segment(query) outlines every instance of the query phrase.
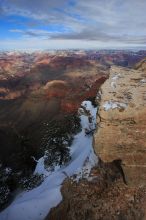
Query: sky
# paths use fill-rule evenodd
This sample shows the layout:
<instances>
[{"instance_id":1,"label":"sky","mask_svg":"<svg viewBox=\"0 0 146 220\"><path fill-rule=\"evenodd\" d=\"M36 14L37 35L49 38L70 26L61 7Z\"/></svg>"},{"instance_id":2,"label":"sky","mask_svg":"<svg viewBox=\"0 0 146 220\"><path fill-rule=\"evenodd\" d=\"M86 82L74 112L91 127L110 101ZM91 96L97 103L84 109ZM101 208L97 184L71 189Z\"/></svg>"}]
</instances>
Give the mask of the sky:
<instances>
[{"instance_id":1,"label":"sky","mask_svg":"<svg viewBox=\"0 0 146 220\"><path fill-rule=\"evenodd\" d=\"M39 50L50 49L48 50L57 49L110 49L139 48L144 49L146 46L146 0L0 0L0 50Z\"/></svg>"}]
</instances>

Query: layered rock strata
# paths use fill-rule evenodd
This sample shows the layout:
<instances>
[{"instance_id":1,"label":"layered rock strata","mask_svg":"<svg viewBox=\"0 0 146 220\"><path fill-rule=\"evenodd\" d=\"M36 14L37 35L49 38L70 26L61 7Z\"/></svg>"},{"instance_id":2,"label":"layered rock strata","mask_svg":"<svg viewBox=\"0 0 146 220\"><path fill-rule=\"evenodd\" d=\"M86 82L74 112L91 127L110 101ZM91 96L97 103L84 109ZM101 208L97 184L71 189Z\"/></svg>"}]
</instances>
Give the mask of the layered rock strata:
<instances>
[{"instance_id":1,"label":"layered rock strata","mask_svg":"<svg viewBox=\"0 0 146 220\"><path fill-rule=\"evenodd\" d=\"M115 66L111 66L110 75L108 80L102 85L100 95L102 96L97 98L100 99L100 105L97 118L97 131L94 135L95 142L94 145L95 150L103 162L109 162L116 161L120 164L123 171L123 175L125 180L128 184L141 186L146 184L146 73L137 70L129 69Z\"/></svg>"}]
</instances>

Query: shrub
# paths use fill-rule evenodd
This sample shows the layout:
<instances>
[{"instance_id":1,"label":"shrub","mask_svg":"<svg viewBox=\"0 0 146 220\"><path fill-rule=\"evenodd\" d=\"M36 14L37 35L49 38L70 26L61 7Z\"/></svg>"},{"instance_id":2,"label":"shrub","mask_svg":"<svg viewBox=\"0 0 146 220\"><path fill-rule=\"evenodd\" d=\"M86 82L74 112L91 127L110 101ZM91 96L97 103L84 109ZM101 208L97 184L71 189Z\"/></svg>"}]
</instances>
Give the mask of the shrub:
<instances>
[{"instance_id":1,"label":"shrub","mask_svg":"<svg viewBox=\"0 0 146 220\"><path fill-rule=\"evenodd\" d=\"M7 203L9 199L10 193L10 191L7 185L1 185L0 188L0 207L1 207Z\"/></svg>"},{"instance_id":2,"label":"shrub","mask_svg":"<svg viewBox=\"0 0 146 220\"><path fill-rule=\"evenodd\" d=\"M30 190L38 186L43 182L44 178L44 177L43 175L35 174L27 178L25 177L20 180L19 184L20 188L27 190Z\"/></svg>"}]
</instances>

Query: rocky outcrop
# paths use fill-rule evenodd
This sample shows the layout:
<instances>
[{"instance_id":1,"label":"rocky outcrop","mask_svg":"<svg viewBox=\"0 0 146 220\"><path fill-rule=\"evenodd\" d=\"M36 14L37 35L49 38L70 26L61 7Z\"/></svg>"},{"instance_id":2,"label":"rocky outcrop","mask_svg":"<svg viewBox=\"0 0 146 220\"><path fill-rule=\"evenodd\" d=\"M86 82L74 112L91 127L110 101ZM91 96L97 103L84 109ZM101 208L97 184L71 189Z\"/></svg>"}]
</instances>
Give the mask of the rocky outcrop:
<instances>
[{"instance_id":1,"label":"rocky outcrop","mask_svg":"<svg viewBox=\"0 0 146 220\"><path fill-rule=\"evenodd\" d=\"M135 69L143 71L146 71L146 58L143 59L135 65Z\"/></svg>"},{"instance_id":2,"label":"rocky outcrop","mask_svg":"<svg viewBox=\"0 0 146 220\"><path fill-rule=\"evenodd\" d=\"M66 180L63 185L62 190L63 200L57 207L52 209L51 211L45 219L46 220L101 220L145 220L146 218L145 212L146 190L145 188L141 188L137 189L134 187L129 187L125 185L114 164L110 163L111 164L103 164L99 167L95 167L91 172L88 180L84 179L77 183L71 180Z\"/></svg>"},{"instance_id":3,"label":"rocky outcrop","mask_svg":"<svg viewBox=\"0 0 146 220\"><path fill-rule=\"evenodd\" d=\"M97 122L98 129L94 136L95 141L94 146L96 152L99 156L103 162L109 162L116 161L121 164L125 181L129 184L133 185L137 185L141 186L146 184L146 113L146 73L137 70L129 69L115 66L111 66L110 75L108 80L102 85L101 90L101 97L100 105L98 113Z\"/></svg>"}]
</instances>

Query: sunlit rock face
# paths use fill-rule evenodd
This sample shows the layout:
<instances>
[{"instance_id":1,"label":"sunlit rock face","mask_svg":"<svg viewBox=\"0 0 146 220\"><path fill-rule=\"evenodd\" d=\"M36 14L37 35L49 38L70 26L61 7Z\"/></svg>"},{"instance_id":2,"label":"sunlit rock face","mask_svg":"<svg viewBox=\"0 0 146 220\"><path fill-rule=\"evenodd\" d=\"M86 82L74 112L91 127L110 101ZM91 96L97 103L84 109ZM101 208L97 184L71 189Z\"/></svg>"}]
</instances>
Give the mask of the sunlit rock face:
<instances>
[{"instance_id":1,"label":"sunlit rock face","mask_svg":"<svg viewBox=\"0 0 146 220\"><path fill-rule=\"evenodd\" d=\"M129 184L134 185L146 185L146 113L146 73L139 70L128 69L120 67L112 66L110 71L110 75L108 80L102 85L101 90L101 97L100 106L97 118L97 124L98 128L96 134L94 135L95 141L95 150L103 162L121 161L121 166L123 170L124 174L125 181Z\"/></svg>"}]
</instances>

